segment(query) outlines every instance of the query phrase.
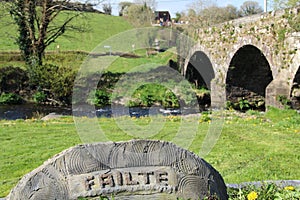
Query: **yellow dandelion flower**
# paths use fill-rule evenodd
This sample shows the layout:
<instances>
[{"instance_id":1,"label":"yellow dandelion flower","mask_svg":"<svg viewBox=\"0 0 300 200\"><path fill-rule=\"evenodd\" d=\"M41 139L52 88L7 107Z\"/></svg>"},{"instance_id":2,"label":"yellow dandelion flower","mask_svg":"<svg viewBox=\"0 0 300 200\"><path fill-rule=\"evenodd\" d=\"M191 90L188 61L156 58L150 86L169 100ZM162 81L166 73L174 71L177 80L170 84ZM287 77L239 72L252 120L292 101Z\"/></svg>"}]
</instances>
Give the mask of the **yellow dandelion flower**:
<instances>
[{"instance_id":1,"label":"yellow dandelion flower","mask_svg":"<svg viewBox=\"0 0 300 200\"><path fill-rule=\"evenodd\" d=\"M283 189L286 190L294 191L296 189L292 186L287 186Z\"/></svg>"},{"instance_id":2,"label":"yellow dandelion flower","mask_svg":"<svg viewBox=\"0 0 300 200\"><path fill-rule=\"evenodd\" d=\"M256 200L258 198L258 194L254 191L250 192L247 196L247 200Z\"/></svg>"}]
</instances>

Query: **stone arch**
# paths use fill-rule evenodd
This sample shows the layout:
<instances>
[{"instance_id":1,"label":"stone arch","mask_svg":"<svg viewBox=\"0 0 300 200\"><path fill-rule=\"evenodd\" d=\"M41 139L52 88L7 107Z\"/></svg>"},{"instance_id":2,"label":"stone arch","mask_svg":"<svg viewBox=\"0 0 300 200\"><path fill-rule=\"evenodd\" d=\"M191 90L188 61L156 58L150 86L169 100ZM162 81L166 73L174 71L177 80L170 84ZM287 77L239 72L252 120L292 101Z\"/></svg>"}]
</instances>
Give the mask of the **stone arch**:
<instances>
[{"instance_id":1,"label":"stone arch","mask_svg":"<svg viewBox=\"0 0 300 200\"><path fill-rule=\"evenodd\" d=\"M185 75L186 78L191 82L198 88L203 86L209 89L210 87L210 83L211 81L215 76L214 70L211 62L208 56L202 51L195 51L191 57L190 58L186 66Z\"/></svg>"},{"instance_id":2,"label":"stone arch","mask_svg":"<svg viewBox=\"0 0 300 200\"><path fill-rule=\"evenodd\" d=\"M292 108L296 109L300 109L300 64L300 53L298 50L292 61L292 63L290 67L291 77L290 81L291 81L289 85L290 85L290 94L291 104Z\"/></svg>"},{"instance_id":3,"label":"stone arch","mask_svg":"<svg viewBox=\"0 0 300 200\"><path fill-rule=\"evenodd\" d=\"M211 88L211 82L215 77L215 71L213 62L210 57L203 48L203 47L197 45L190 51L190 55L188 59L186 59L184 67L183 74L188 81L195 86L195 88L199 89L203 89L210 90ZM200 106L207 106L211 104L211 101L210 92L208 92L203 94L197 95L198 101Z\"/></svg>"},{"instance_id":4,"label":"stone arch","mask_svg":"<svg viewBox=\"0 0 300 200\"><path fill-rule=\"evenodd\" d=\"M265 110L265 101L266 89L273 79L273 74L269 62L267 58L263 52L269 54L269 52L262 51L255 45L249 43L245 43L244 39L242 44L234 54L231 59L227 70L226 79L226 100L231 102L232 106L237 109L243 109L248 108Z\"/></svg>"},{"instance_id":5,"label":"stone arch","mask_svg":"<svg viewBox=\"0 0 300 200\"><path fill-rule=\"evenodd\" d=\"M291 104L292 108L299 110L300 108L300 66L299 66L297 71L294 77L292 85L290 94Z\"/></svg>"},{"instance_id":6,"label":"stone arch","mask_svg":"<svg viewBox=\"0 0 300 200\"><path fill-rule=\"evenodd\" d=\"M273 54L275 51L273 48L268 45L265 44L262 40L258 40L255 36L251 35L246 35L248 36L238 37L237 41L233 46L232 44L232 48L228 50L228 56L226 59L226 66L227 64L225 71L226 77L230 66L232 59L237 52L239 50L243 47L247 45L251 45L255 47L260 50L269 64L271 72L273 77L276 77L278 73L277 67L274 63Z\"/></svg>"},{"instance_id":7,"label":"stone arch","mask_svg":"<svg viewBox=\"0 0 300 200\"><path fill-rule=\"evenodd\" d=\"M210 55L209 50L198 44L194 46L193 46L190 51L188 56L185 60L184 66L183 69L183 75L186 76L187 69L189 64L191 64L191 59L193 59L196 54L199 54L198 57L206 59L209 63L210 67L208 67L210 74L214 74L212 75L208 75L207 78L204 79L209 81L205 84L210 85L208 84L215 76L214 75L216 74L216 70L214 66L216 65L216 61L214 60L213 56ZM200 66L201 69L201 63L203 67L204 62L203 64L200 60L200 62L193 62L195 66ZM203 72L203 75L201 76L205 76L207 74ZM202 73L202 69L198 72ZM212 76L213 78L211 78ZM209 87L211 86L207 86Z\"/></svg>"}]
</instances>

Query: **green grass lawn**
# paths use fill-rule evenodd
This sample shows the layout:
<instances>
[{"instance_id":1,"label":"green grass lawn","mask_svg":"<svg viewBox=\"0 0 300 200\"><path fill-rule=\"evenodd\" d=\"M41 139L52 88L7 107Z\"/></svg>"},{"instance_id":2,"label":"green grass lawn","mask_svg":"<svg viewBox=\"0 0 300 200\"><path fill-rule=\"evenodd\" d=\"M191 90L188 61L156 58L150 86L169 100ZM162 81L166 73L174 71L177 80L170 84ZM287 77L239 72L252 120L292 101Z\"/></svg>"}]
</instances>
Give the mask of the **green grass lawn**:
<instances>
[{"instance_id":1,"label":"green grass lawn","mask_svg":"<svg viewBox=\"0 0 300 200\"><path fill-rule=\"evenodd\" d=\"M68 31L47 48L45 52L50 52L53 54L46 54L45 63L49 63L59 65L69 66L73 68L79 68L84 59L98 44L115 35L122 32L133 28L131 24L122 17L105 15L96 13L85 13L83 16L78 18L72 22L72 25L85 27L85 32ZM0 15L0 67L11 66L20 67L24 67L24 62L18 53L19 49L15 41L17 34L17 27L10 16L7 9L1 5L5 5L1 1L0 8L1 17ZM63 20L64 14L58 16L58 22ZM76 53L73 51L83 51L87 53ZM57 45L59 45L59 50L57 49Z\"/></svg>"},{"instance_id":2,"label":"green grass lawn","mask_svg":"<svg viewBox=\"0 0 300 200\"><path fill-rule=\"evenodd\" d=\"M237 183L251 181L299 179L300 175L299 167L300 163L300 116L294 111L288 110L280 111L276 109L272 109L265 114L254 112L243 114L238 114L228 111L224 114L225 120L221 135L216 145L208 155L204 157L210 164L220 172L226 183ZM74 122L72 117L66 117L61 119L44 122L39 120L0 121L0 145L1 151L0 155L1 159L0 168L0 196L6 196L22 176L39 166L49 158L67 148L82 143L80 137L77 133ZM140 137L135 136L131 136L126 133L118 126L113 118L100 118L99 123L109 139L113 141L122 141ZM171 117L157 116L162 120L166 120L165 124L157 134L147 138L171 141L177 132L180 125L181 117ZM208 117L194 117L192 118L182 118L182 120L193 120L200 122L197 132L189 149L198 154L201 148L203 140L211 123ZM129 120L143 128L156 118L123 118Z\"/></svg>"},{"instance_id":3,"label":"green grass lawn","mask_svg":"<svg viewBox=\"0 0 300 200\"><path fill-rule=\"evenodd\" d=\"M174 61L176 61L178 56L170 51L163 52L156 55L146 56L146 51L142 51L137 53L140 57L141 58L125 58L121 57L117 59L109 66L108 71L115 73L125 73L129 71L132 72L146 72L152 69L162 65L167 65L169 60L171 59ZM139 67L137 68L135 70L135 67Z\"/></svg>"},{"instance_id":4,"label":"green grass lawn","mask_svg":"<svg viewBox=\"0 0 300 200\"><path fill-rule=\"evenodd\" d=\"M146 50L135 53L140 57L136 58L131 58L112 56L104 56L108 58L113 57L114 61L109 66L106 71L109 71L113 73L124 73L129 71L132 72L146 72L152 69L162 65L167 65L169 60L177 61L177 55L170 51L163 52L156 55L146 56ZM84 52L64 51L66 52L52 53L46 54L44 62L46 64L55 64L53 65L68 67L77 70L81 67L84 67L83 63L88 56L88 52ZM21 58L19 54L11 53L0 53L0 68L9 66L20 67L25 69L25 62ZM98 71L101 66L101 61L99 64L94 66L98 69L94 69ZM105 59L102 56L101 59Z\"/></svg>"},{"instance_id":5,"label":"green grass lawn","mask_svg":"<svg viewBox=\"0 0 300 200\"><path fill-rule=\"evenodd\" d=\"M132 28L132 25L122 17L105 15L96 13L86 13L80 17L79 17L72 21L72 26L77 26L85 27L85 32L68 31L68 29L65 34L56 40L56 42L51 45L47 48L47 51L57 51L57 45L59 45L61 51L72 50L90 51L94 49L99 43L112 36ZM0 51L17 51L18 47L15 43L15 39L17 36L17 26L15 25L8 12L8 8L3 8L1 1L0 10L1 15L0 24ZM56 23L63 21L64 17L65 17L63 13L57 17Z\"/></svg>"}]
</instances>

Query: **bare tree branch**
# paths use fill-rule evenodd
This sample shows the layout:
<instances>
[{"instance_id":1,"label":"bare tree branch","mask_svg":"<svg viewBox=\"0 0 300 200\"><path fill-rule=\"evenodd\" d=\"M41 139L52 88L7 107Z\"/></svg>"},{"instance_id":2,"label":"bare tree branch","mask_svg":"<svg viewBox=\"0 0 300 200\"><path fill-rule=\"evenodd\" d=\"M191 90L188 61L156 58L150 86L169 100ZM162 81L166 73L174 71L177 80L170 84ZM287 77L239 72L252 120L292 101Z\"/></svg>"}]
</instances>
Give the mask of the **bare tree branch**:
<instances>
[{"instance_id":1,"label":"bare tree branch","mask_svg":"<svg viewBox=\"0 0 300 200\"><path fill-rule=\"evenodd\" d=\"M81 15L86 11L95 11L90 3L84 4L76 2L72 2L71 0L11 0L10 4L10 13L12 16L18 27L19 35L17 39L17 42L27 64L32 63L32 59L36 59L35 63L42 64L45 49L68 30L73 30L82 31L82 27L71 26L70 23L76 18ZM56 19L63 12L69 14L60 25ZM96 2L102 2L102 0Z\"/></svg>"},{"instance_id":2,"label":"bare tree branch","mask_svg":"<svg viewBox=\"0 0 300 200\"><path fill-rule=\"evenodd\" d=\"M48 46L52 43L55 42L56 39L60 36L65 33L67 25L75 18L79 15L78 13L78 15L74 15L74 16L70 18L61 25L55 33L48 37L46 41L45 40L45 45Z\"/></svg>"}]
</instances>

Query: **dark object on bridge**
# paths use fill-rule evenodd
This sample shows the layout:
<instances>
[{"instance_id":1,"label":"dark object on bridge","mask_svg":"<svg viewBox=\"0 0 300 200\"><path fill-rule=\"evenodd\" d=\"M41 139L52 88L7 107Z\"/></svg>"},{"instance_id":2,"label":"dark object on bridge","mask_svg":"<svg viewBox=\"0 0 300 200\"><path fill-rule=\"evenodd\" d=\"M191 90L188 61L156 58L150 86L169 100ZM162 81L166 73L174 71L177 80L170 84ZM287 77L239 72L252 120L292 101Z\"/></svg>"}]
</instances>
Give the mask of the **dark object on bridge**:
<instances>
[{"instance_id":1,"label":"dark object on bridge","mask_svg":"<svg viewBox=\"0 0 300 200\"><path fill-rule=\"evenodd\" d=\"M144 140L133 140L133 141L113 143L114 142L80 145L69 149L62 152L46 162L41 166L23 177L17 185L8 196L8 200L20 199L24 200L57 199L64 200L104 196L111 197L115 199L128 199L139 200L143 198L154 200L165 199L202 199L206 197L210 199L218 198L222 200L228 199L226 186L220 174L210 165L205 161L194 154L188 151L178 147L171 143L158 141Z\"/></svg>"}]
</instances>

